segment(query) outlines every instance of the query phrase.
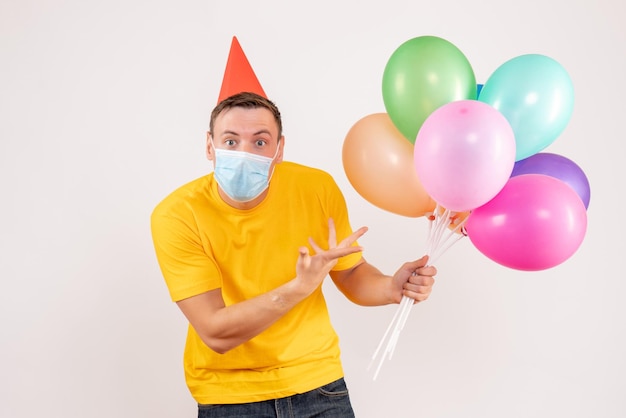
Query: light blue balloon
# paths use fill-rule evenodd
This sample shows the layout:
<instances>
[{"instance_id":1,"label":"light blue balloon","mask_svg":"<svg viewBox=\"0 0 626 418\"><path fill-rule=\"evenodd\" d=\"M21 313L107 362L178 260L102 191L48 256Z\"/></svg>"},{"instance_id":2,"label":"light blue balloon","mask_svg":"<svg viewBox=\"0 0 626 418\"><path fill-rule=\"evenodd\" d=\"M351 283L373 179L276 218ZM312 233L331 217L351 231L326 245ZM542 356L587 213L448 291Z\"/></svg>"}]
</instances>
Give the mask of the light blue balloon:
<instances>
[{"instance_id":1,"label":"light blue balloon","mask_svg":"<svg viewBox=\"0 0 626 418\"><path fill-rule=\"evenodd\" d=\"M516 57L506 62L496 69L483 85L478 100L491 105L502 113L509 122L515 135L516 145L516 162L535 154L549 146L562 133L569 121L573 112L574 96L573 84L566 70L552 58L538 54L529 54Z\"/></svg>"}]
</instances>

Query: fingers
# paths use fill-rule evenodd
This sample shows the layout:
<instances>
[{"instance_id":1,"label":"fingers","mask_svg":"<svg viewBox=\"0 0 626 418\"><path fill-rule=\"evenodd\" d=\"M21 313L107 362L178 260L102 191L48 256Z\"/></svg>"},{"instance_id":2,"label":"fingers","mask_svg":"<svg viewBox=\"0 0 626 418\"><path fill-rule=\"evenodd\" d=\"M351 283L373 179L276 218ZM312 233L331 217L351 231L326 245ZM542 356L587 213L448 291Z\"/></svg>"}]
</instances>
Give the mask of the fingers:
<instances>
[{"instance_id":1,"label":"fingers","mask_svg":"<svg viewBox=\"0 0 626 418\"><path fill-rule=\"evenodd\" d=\"M403 289L403 295L408 297L418 302L424 301L428 299L431 293L432 288L425 286L420 286L414 289Z\"/></svg>"},{"instance_id":2,"label":"fingers","mask_svg":"<svg viewBox=\"0 0 626 418\"><path fill-rule=\"evenodd\" d=\"M405 285L405 288L411 288L421 286L428 286L432 287L435 281L434 277L430 275L421 275L417 274L415 275L411 275Z\"/></svg>"},{"instance_id":3,"label":"fingers","mask_svg":"<svg viewBox=\"0 0 626 418\"><path fill-rule=\"evenodd\" d=\"M420 259L410 262L405 263L403 267L404 268L410 271L415 271L421 268L426 266L428 261L428 255L423 255Z\"/></svg>"},{"instance_id":4,"label":"fingers","mask_svg":"<svg viewBox=\"0 0 626 418\"><path fill-rule=\"evenodd\" d=\"M405 263L402 267L403 270L410 273L414 273L418 275L429 276L435 276L437 273L437 269L433 266L426 265L428 261L428 257L429 256L425 255L417 260L410 262Z\"/></svg>"},{"instance_id":5,"label":"fingers","mask_svg":"<svg viewBox=\"0 0 626 418\"><path fill-rule=\"evenodd\" d=\"M360 238L368 231L368 227L361 227L350 235L350 236L341 241L340 246L349 246L353 244Z\"/></svg>"},{"instance_id":6,"label":"fingers","mask_svg":"<svg viewBox=\"0 0 626 418\"><path fill-rule=\"evenodd\" d=\"M363 251L363 248L360 246L351 246L347 247L336 247L328 250L323 254L330 259L337 259L345 256Z\"/></svg>"},{"instance_id":7,"label":"fingers","mask_svg":"<svg viewBox=\"0 0 626 418\"><path fill-rule=\"evenodd\" d=\"M418 302L426 300L430 296L434 282L434 278L431 276L421 276L415 275L410 278L410 280L403 285L403 293L404 295L413 299Z\"/></svg>"},{"instance_id":8,"label":"fingers","mask_svg":"<svg viewBox=\"0 0 626 418\"><path fill-rule=\"evenodd\" d=\"M332 218L328 218L329 235L328 240L329 248L332 248L336 246L336 231L334 222Z\"/></svg>"},{"instance_id":9,"label":"fingers","mask_svg":"<svg viewBox=\"0 0 626 418\"><path fill-rule=\"evenodd\" d=\"M361 246L354 245L360 237L367 233L368 227L362 227L357 230L338 244L336 242L336 234L335 225L333 219L329 217L328 224L329 229L328 242L328 249L323 248L310 236L308 240L310 245L313 250L313 255L310 255L306 247L299 248L300 258L299 262L303 260L307 255L310 264L312 258L322 261L323 264L330 263L335 264L339 258L363 251Z\"/></svg>"},{"instance_id":10,"label":"fingers","mask_svg":"<svg viewBox=\"0 0 626 418\"><path fill-rule=\"evenodd\" d=\"M303 246L298 249L299 255L297 262L297 266L301 267L305 267L309 265L310 263L310 259L309 252L307 247Z\"/></svg>"},{"instance_id":11,"label":"fingers","mask_svg":"<svg viewBox=\"0 0 626 418\"><path fill-rule=\"evenodd\" d=\"M362 227L360 228L344 239L338 244L336 242L336 233L333 218L329 218L329 230L328 247L328 251L334 248L343 248L353 246L354 243L368 231L368 227ZM308 240L315 253L320 253L326 251L319 245L310 236ZM355 247L361 249L356 251L352 251L349 253L355 252L362 251L362 247Z\"/></svg>"},{"instance_id":12,"label":"fingers","mask_svg":"<svg viewBox=\"0 0 626 418\"><path fill-rule=\"evenodd\" d=\"M312 237L309 237L308 241L311 246L316 254L322 253L324 250L314 241Z\"/></svg>"},{"instance_id":13,"label":"fingers","mask_svg":"<svg viewBox=\"0 0 626 418\"><path fill-rule=\"evenodd\" d=\"M434 276L438 273L436 267L432 266L426 266L428 267L423 267L419 268L414 271L417 277L418 276Z\"/></svg>"},{"instance_id":14,"label":"fingers","mask_svg":"<svg viewBox=\"0 0 626 418\"><path fill-rule=\"evenodd\" d=\"M365 231L360 231L352 235L341 242L338 246L332 247L327 250L325 250L321 247L310 237L309 242L314 251L314 257L322 258L328 262L335 261L339 258L355 253L362 252L364 247L352 245L356 240L356 237L361 236ZM302 249L299 250L302 256Z\"/></svg>"},{"instance_id":15,"label":"fingers","mask_svg":"<svg viewBox=\"0 0 626 418\"><path fill-rule=\"evenodd\" d=\"M339 246L350 246L366 233L368 229L367 227L361 227L339 243ZM329 218L328 223L329 231L328 244L328 248L332 248L337 246L336 230L333 218Z\"/></svg>"},{"instance_id":16,"label":"fingers","mask_svg":"<svg viewBox=\"0 0 626 418\"><path fill-rule=\"evenodd\" d=\"M424 256L416 261L406 263L403 267L405 269L409 269L410 273L406 282L402 286L402 294L415 300L415 303L426 300L430 296L435 281L434 277L438 271L434 266L427 266L428 256Z\"/></svg>"}]
</instances>

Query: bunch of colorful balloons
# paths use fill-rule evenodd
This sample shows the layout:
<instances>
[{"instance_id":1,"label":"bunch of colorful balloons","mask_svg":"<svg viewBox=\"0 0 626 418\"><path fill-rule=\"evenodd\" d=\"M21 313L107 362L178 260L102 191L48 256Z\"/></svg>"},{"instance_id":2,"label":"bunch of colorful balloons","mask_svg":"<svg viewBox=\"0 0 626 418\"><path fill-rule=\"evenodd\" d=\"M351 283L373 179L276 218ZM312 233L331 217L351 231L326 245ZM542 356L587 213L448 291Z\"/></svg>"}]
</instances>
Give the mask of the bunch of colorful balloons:
<instances>
[{"instance_id":1,"label":"bunch of colorful balloons","mask_svg":"<svg viewBox=\"0 0 626 418\"><path fill-rule=\"evenodd\" d=\"M533 271L551 268L567 260L581 246L587 227L587 210L590 198L589 183L583 170L571 160L561 155L541 152L556 140L564 130L572 115L574 96L572 80L562 66L552 58L537 53L517 56L498 67L483 84L477 84L473 70L466 56L452 43L437 36L421 36L406 41L395 50L388 61L383 74L382 91L386 112L365 116L354 124L345 137L342 153L344 170L351 184L361 196L379 208L404 216L433 218L433 214L448 213L447 219L463 219L463 231L481 253L501 265L518 270Z\"/></svg>"}]
</instances>

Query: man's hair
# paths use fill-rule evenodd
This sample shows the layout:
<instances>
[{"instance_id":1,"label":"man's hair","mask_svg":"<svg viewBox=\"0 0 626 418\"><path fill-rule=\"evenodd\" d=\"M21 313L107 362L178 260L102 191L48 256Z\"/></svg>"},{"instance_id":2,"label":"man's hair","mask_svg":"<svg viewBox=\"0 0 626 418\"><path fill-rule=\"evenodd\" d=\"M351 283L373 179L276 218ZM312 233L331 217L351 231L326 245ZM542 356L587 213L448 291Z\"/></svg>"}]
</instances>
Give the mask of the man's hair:
<instances>
[{"instance_id":1,"label":"man's hair","mask_svg":"<svg viewBox=\"0 0 626 418\"><path fill-rule=\"evenodd\" d=\"M255 93L249 92L243 92L230 96L223 100L215 107L211 113L209 131L213 132L215 120L220 114L229 109L239 107L248 109L261 108L268 109L273 115L278 127L278 138L282 137L282 121L280 111L274 103L268 99Z\"/></svg>"}]
</instances>

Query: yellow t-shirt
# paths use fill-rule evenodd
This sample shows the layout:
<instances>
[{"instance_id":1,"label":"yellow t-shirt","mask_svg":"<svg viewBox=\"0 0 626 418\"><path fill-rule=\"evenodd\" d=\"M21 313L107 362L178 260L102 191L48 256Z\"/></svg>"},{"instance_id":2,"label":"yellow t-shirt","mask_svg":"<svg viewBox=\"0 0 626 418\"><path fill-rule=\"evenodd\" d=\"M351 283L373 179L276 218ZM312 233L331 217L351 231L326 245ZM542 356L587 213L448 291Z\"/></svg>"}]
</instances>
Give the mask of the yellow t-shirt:
<instances>
[{"instance_id":1,"label":"yellow t-shirt","mask_svg":"<svg viewBox=\"0 0 626 418\"><path fill-rule=\"evenodd\" d=\"M220 287L226 306L251 298L275 288L294 278L299 246L310 246L307 238L312 237L319 246L327 247L328 219L333 218L336 226L338 242L352 233L344 198L331 176L323 171L289 162L276 164L267 197L255 209L239 210L226 204L218 195L217 184L212 174L196 179L173 192L156 207L151 218L153 239L158 261L172 298L175 302ZM261 334L224 354L217 354L203 343L193 328L189 327L184 356L184 365L187 384L195 401L204 404L245 403L283 397L308 391L343 377L338 338L331 324L321 287ZM353 266L362 258L359 253L339 259L333 270L344 270Z\"/></svg>"}]
</instances>

